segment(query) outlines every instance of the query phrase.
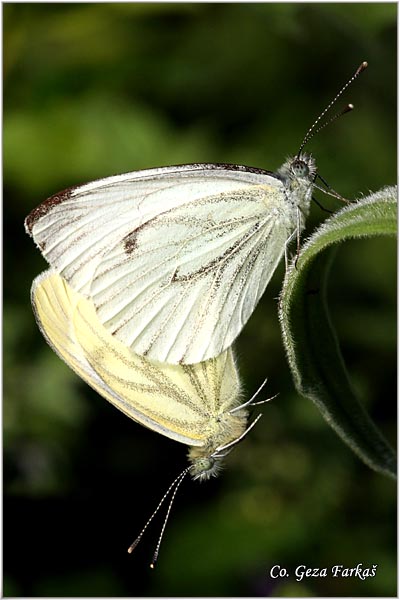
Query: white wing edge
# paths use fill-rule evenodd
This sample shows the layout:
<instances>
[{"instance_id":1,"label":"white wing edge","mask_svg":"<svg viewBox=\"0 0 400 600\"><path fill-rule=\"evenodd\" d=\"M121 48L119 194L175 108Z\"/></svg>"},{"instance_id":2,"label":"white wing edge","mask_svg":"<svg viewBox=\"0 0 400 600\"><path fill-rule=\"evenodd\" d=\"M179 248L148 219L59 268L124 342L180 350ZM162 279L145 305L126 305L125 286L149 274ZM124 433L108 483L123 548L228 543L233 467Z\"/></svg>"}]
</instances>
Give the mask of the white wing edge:
<instances>
[{"instance_id":1,"label":"white wing edge","mask_svg":"<svg viewBox=\"0 0 400 600\"><path fill-rule=\"evenodd\" d=\"M178 174L185 177L214 174L222 178L234 177L240 180L257 183L266 183L266 177L276 180L280 179L272 172L257 168L240 165L220 163L195 163L193 164L187 164L146 169L126 173L103 178L71 188L71 195L74 196L84 192L121 182L150 179L157 178L161 178L166 175Z\"/></svg>"}]
</instances>

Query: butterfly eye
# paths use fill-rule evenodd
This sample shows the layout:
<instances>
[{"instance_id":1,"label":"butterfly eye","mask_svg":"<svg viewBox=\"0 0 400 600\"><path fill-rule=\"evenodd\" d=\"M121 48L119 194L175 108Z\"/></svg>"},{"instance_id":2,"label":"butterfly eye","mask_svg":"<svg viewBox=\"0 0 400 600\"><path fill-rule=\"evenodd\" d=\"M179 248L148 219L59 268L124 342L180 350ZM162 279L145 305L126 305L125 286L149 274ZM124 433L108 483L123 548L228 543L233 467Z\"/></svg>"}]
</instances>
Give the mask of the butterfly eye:
<instances>
[{"instance_id":1,"label":"butterfly eye","mask_svg":"<svg viewBox=\"0 0 400 600\"><path fill-rule=\"evenodd\" d=\"M309 174L309 168L306 163L301 160L296 159L291 165L291 169L294 175L298 177L307 177Z\"/></svg>"}]
</instances>

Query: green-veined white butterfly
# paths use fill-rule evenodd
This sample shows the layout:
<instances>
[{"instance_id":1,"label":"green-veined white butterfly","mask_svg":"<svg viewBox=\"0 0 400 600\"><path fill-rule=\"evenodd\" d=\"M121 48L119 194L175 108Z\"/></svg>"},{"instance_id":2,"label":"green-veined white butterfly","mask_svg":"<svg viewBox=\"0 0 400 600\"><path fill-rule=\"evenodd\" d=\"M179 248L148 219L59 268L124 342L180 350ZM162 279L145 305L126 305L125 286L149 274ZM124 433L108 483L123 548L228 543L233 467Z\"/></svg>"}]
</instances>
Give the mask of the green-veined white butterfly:
<instances>
[{"instance_id":1,"label":"green-veined white butterfly","mask_svg":"<svg viewBox=\"0 0 400 600\"><path fill-rule=\"evenodd\" d=\"M253 402L254 396L249 402L241 403L240 383L232 351L229 349L217 357L195 365L170 365L153 361L136 354L108 332L98 319L93 302L74 290L58 273L50 269L37 277L32 284L31 298L36 320L43 335L54 351L86 382L121 411L137 422L172 439L189 445L190 472L194 479L205 480L218 473L221 461L227 450L247 432L246 428L248 412L246 407Z\"/></svg>"},{"instance_id":2,"label":"green-veined white butterfly","mask_svg":"<svg viewBox=\"0 0 400 600\"><path fill-rule=\"evenodd\" d=\"M111 334L136 353L161 362L192 364L217 356L232 344L253 312L290 240L304 230L317 174L314 158L302 151L320 119L349 85L368 64L363 63L307 132L298 154L286 161L276 173L244 166L221 164L196 164L145 170L107 178L60 192L39 205L26 219L25 225L48 262L76 290L92 300L99 320Z\"/></svg>"},{"instance_id":3,"label":"green-veined white butterfly","mask_svg":"<svg viewBox=\"0 0 400 600\"><path fill-rule=\"evenodd\" d=\"M217 357L195 365L170 365L155 362L136 354L107 331L98 318L92 301L74 290L61 275L50 269L40 275L34 280L31 291L31 301L39 328L52 349L88 384L125 414L137 422L172 439L190 445L188 456L190 464L173 482L140 534L129 548L129 553L136 547L149 523L168 495L172 497L151 565L155 564L165 527L176 492L186 475L190 473L193 478L202 481L218 475L222 460L256 423L259 416L247 428L248 406L255 404L254 399L260 390L247 402L241 403L240 381L231 348Z\"/></svg>"}]
</instances>

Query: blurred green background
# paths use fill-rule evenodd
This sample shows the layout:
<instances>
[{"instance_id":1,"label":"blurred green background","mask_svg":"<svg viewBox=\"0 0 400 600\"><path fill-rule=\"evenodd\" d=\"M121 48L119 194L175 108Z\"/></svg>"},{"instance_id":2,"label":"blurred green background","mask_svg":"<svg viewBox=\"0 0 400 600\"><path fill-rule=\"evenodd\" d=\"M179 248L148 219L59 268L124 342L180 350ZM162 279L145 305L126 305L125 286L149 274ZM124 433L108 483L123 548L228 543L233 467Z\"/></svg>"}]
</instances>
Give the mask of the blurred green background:
<instances>
[{"instance_id":1,"label":"blurred green background","mask_svg":"<svg viewBox=\"0 0 400 600\"><path fill-rule=\"evenodd\" d=\"M308 127L363 59L371 65L338 105L351 101L357 109L313 139L308 148L316 157L321 175L343 195L351 198L396 182L396 3L185 4L151 3L97 4L33 4L3 4L4 26L4 385L4 596L396 596L396 485L365 467L335 435L311 403L295 395L281 341L276 302L283 276L282 264L236 346L246 394L252 394L267 376L267 394L280 396L262 409L265 417L229 458L219 479L202 485L186 481L177 497L155 572L148 568L162 522L161 514L132 556L126 552L170 482L186 464L185 447L135 424L84 385L47 347L35 324L28 297L32 279L47 266L23 228L23 219L30 210L57 190L104 176L149 167L192 162L233 162L275 170L288 155L295 153ZM395 444L396 406L396 241L376 239L348 243L339 250L332 275L330 295L332 314L352 381L376 422ZM292 571L296 565L327 567L338 564L351 567L378 565L375 578L271 579L269 569L276 563ZM327 216L314 204L306 234ZM318 201L333 211L339 203L317 192Z\"/></svg>"}]
</instances>

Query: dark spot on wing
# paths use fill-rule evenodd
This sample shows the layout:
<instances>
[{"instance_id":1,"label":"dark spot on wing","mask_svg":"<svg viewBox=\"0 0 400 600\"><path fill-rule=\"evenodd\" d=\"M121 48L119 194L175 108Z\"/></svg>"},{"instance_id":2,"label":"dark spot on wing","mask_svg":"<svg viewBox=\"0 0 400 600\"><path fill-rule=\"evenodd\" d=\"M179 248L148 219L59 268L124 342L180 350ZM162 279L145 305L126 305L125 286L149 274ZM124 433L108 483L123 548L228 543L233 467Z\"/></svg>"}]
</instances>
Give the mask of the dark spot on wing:
<instances>
[{"instance_id":1,"label":"dark spot on wing","mask_svg":"<svg viewBox=\"0 0 400 600\"><path fill-rule=\"evenodd\" d=\"M133 253L133 252L137 247L137 231L134 231L126 236L124 240L124 249L125 253L129 255Z\"/></svg>"},{"instance_id":2,"label":"dark spot on wing","mask_svg":"<svg viewBox=\"0 0 400 600\"><path fill-rule=\"evenodd\" d=\"M144 228L149 226L150 223L157 221L157 215L151 219L140 225L133 231L125 236L123 243L125 252L129 255L133 253L138 247L138 238L140 233Z\"/></svg>"},{"instance_id":3,"label":"dark spot on wing","mask_svg":"<svg viewBox=\"0 0 400 600\"><path fill-rule=\"evenodd\" d=\"M70 198L73 190L78 186L73 186L54 195L47 199L34 209L30 213L25 220L25 225L27 232L31 234L34 226L37 222L39 220L50 212L53 207L57 205L62 203Z\"/></svg>"}]
</instances>

